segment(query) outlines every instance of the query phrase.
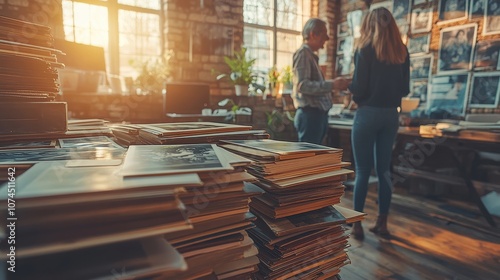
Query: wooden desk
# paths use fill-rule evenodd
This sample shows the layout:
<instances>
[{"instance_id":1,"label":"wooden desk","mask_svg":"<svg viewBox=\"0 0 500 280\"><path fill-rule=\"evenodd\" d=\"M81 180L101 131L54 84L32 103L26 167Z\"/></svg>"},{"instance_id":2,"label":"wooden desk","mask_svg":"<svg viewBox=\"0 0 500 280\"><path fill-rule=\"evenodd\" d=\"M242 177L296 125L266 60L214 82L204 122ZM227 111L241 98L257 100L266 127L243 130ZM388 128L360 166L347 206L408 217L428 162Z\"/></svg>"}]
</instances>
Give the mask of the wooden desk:
<instances>
[{"instance_id":1,"label":"wooden desk","mask_svg":"<svg viewBox=\"0 0 500 280\"><path fill-rule=\"evenodd\" d=\"M477 156L477 152L500 152L500 133L492 131L479 131L463 130L456 134L444 134L443 136L419 135L419 127L400 127L398 133L394 149L392 167L393 183L403 182L408 177L424 177L429 180L456 185L465 185L472 199L490 225L496 228L496 224L491 215L485 207L477 191L471 178L469 168L473 157ZM460 173L458 177L447 176L418 169L425 164L425 159L429 160L434 155L438 155L446 157ZM350 136L352 125L342 125L337 122L331 122L328 133L328 145L332 145L335 147L345 147L346 135ZM412 146L409 150L404 148L408 145ZM351 149L344 149L344 151L351 151ZM336 139L331 139L335 137L340 137ZM343 139L344 145L341 144Z\"/></svg>"}]
</instances>

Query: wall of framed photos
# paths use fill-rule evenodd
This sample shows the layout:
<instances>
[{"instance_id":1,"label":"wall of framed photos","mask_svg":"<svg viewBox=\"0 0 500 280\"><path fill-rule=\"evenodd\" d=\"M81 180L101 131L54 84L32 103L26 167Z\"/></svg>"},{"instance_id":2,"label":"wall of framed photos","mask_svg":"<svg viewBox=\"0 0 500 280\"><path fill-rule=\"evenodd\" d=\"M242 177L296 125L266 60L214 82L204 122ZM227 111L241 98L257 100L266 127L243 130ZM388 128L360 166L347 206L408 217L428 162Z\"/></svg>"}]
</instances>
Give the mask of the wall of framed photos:
<instances>
[{"instance_id":1,"label":"wall of framed photos","mask_svg":"<svg viewBox=\"0 0 500 280\"><path fill-rule=\"evenodd\" d=\"M399 26L403 42L406 44L411 55L411 80L410 84L411 94L421 100L419 108L429 115L462 117L469 113L500 113L500 0L403 0L361 1L341 0L340 13L337 29L335 56L335 76L350 76L354 69L352 58L354 51L353 44L359 35L359 25L367 12L378 7L384 7L391 11Z\"/></svg>"}]
</instances>

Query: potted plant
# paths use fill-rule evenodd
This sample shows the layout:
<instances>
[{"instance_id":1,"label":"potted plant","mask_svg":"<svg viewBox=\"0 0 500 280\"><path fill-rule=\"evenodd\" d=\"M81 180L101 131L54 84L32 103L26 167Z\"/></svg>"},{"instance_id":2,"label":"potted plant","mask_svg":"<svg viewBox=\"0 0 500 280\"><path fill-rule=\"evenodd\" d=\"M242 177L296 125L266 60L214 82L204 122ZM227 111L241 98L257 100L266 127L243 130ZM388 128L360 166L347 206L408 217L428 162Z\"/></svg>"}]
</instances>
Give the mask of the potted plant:
<instances>
[{"instance_id":1,"label":"potted plant","mask_svg":"<svg viewBox=\"0 0 500 280\"><path fill-rule=\"evenodd\" d=\"M277 96L280 88L279 82L280 84L280 74L281 74L277 69L276 65L274 65L269 71L268 73L269 87L270 92L273 97Z\"/></svg>"},{"instance_id":2,"label":"potted plant","mask_svg":"<svg viewBox=\"0 0 500 280\"><path fill-rule=\"evenodd\" d=\"M224 78L228 78L235 86L236 95L248 95L248 87L252 82L256 76L254 73L253 67L257 59L248 59L246 53L247 49L242 47L240 51L235 53L233 57L224 56L225 63L229 66L230 70L230 74L222 74L217 76L217 80Z\"/></svg>"},{"instance_id":3,"label":"potted plant","mask_svg":"<svg viewBox=\"0 0 500 280\"><path fill-rule=\"evenodd\" d=\"M134 85L139 89L141 94L156 93L158 94L162 92L165 83L171 76L171 69L169 66L169 61L172 55L171 51L161 57L144 62L140 66L139 74L134 81Z\"/></svg>"},{"instance_id":4,"label":"potted plant","mask_svg":"<svg viewBox=\"0 0 500 280\"><path fill-rule=\"evenodd\" d=\"M293 75L292 68L289 64L288 66L284 67L281 73L281 81L283 84L283 93L290 93L292 92L293 84Z\"/></svg>"}]
</instances>

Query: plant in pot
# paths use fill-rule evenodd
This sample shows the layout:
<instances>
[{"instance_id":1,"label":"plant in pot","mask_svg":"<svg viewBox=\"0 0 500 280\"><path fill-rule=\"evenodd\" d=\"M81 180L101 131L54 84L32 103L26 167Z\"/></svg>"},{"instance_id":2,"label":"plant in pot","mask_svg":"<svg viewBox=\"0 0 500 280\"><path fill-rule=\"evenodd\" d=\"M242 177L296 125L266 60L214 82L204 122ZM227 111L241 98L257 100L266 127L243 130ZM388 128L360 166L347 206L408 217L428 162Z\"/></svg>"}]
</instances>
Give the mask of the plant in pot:
<instances>
[{"instance_id":1,"label":"plant in pot","mask_svg":"<svg viewBox=\"0 0 500 280\"><path fill-rule=\"evenodd\" d=\"M276 66L275 65L268 71L269 89L270 91L272 96L277 96L280 88L279 82L280 84L280 74L282 74L278 71Z\"/></svg>"},{"instance_id":2,"label":"plant in pot","mask_svg":"<svg viewBox=\"0 0 500 280\"><path fill-rule=\"evenodd\" d=\"M166 55L158 58L143 62L140 66L139 71L139 75L135 78L134 83L135 87L140 90L140 94L160 94L162 91L165 83L171 76L171 69L169 65L169 61L172 56L172 51L168 51Z\"/></svg>"},{"instance_id":3,"label":"plant in pot","mask_svg":"<svg viewBox=\"0 0 500 280\"><path fill-rule=\"evenodd\" d=\"M289 65L282 69L281 76L281 81L283 84L283 93L288 93L288 94L292 92L293 84L293 74L292 67Z\"/></svg>"},{"instance_id":4,"label":"plant in pot","mask_svg":"<svg viewBox=\"0 0 500 280\"><path fill-rule=\"evenodd\" d=\"M228 78L235 86L236 95L248 95L248 87L252 82L256 76L253 67L257 59L249 59L246 54L247 49L242 47L240 51L235 53L232 57L225 56L224 59L225 63L229 66L230 70L230 74L221 74L217 76L217 80Z\"/></svg>"}]
</instances>

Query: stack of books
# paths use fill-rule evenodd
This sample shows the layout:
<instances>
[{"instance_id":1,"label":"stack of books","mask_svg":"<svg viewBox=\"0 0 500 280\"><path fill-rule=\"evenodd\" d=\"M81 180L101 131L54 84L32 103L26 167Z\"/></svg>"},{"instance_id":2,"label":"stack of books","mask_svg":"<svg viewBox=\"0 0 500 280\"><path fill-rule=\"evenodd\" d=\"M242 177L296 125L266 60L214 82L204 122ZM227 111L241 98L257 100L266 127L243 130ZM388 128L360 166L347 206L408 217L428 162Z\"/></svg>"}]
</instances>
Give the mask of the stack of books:
<instances>
[{"instance_id":1,"label":"stack of books","mask_svg":"<svg viewBox=\"0 0 500 280\"><path fill-rule=\"evenodd\" d=\"M127 177L138 178L163 174L197 174L202 181L202 185L186 187L186 191L178 195L180 199L186 207L187 216L193 228L165 234L166 240L176 248L184 257L188 266L187 271L174 275L174 279L190 279L213 276L222 279L230 278L241 279L249 278L257 269L258 260L256 256L258 252L252 240L245 231L252 227L255 216L250 213L248 204L251 197L260 194L249 184L243 183L257 180L244 170L252 161L228 152L212 144L193 144L191 145L150 145L130 146L123 164L122 174Z\"/></svg>"},{"instance_id":2,"label":"stack of books","mask_svg":"<svg viewBox=\"0 0 500 280\"><path fill-rule=\"evenodd\" d=\"M201 179L195 174L166 175L135 178L125 178L120 174L121 166L71 166L69 161L54 161L52 162L39 162L13 181L3 184L0 189L1 199L10 202L0 206L3 219L9 221L13 228L4 227L1 231L2 237L13 236L1 239L3 264L10 260L9 251L15 251L15 265L24 268L16 270L16 279L102 279L147 277L162 274L177 273L187 268L184 258L169 244L161 237L165 234L188 229L192 227L186 216L186 208L177 195L184 192L186 187L201 186Z\"/></svg>"},{"instance_id":3,"label":"stack of books","mask_svg":"<svg viewBox=\"0 0 500 280\"><path fill-rule=\"evenodd\" d=\"M182 123L139 124L129 125L118 124L111 126L113 133L117 138L119 143L126 146L137 144L170 144L168 145L184 144L217 143L222 140L253 139L265 139L269 138L269 134L264 130L251 130L251 126L229 124L209 122L186 122Z\"/></svg>"},{"instance_id":4,"label":"stack of books","mask_svg":"<svg viewBox=\"0 0 500 280\"><path fill-rule=\"evenodd\" d=\"M255 223L257 227L248 230L249 235L253 238L259 249L259 272L254 275L257 279L283 279L288 278L323 279L337 275L341 267L349 262L346 250L348 246L348 235L342 225L362 218L365 214L336 206L344 192L343 182L353 171L342 168L350 164L342 161L342 150L313 144L265 140L230 140L220 144L223 148L253 160L253 164L248 167L248 172L259 179L253 183L261 189L261 195L252 198L250 204L251 211L257 218Z\"/></svg>"}]
</instances>

